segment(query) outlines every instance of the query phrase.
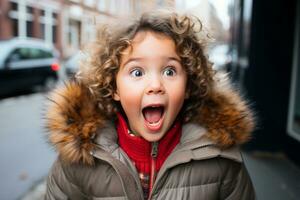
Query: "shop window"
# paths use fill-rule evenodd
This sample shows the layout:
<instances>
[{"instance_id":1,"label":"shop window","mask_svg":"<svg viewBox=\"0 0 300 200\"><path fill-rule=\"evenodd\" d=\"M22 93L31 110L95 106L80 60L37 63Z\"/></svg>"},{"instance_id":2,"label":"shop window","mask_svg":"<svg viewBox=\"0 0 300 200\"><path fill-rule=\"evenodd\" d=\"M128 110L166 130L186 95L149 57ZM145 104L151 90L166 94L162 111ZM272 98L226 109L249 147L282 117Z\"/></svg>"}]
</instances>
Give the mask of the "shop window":
<instances>
[{"instance_id":1,"label":"shop window","mask_svg":"<svg viewBox=\"0 0 300 200\"><path fill-rule=\"evenodd\" d=\"M294 60L292 72L291 90L290 95L289 115L288 120L288 131L289 135L300 141L300 2L298 2L298 6L296 24L295 42L294 53Z\"/></svg>"}]
</instances>

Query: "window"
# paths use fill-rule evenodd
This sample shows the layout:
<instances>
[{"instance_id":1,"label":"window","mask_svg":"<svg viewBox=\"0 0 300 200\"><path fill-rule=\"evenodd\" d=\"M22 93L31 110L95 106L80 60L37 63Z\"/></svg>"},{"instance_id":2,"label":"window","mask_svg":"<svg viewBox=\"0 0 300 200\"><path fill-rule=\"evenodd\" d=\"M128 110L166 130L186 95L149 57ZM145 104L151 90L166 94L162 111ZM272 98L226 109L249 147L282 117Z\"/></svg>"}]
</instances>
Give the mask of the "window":
<instances>
[{"instance_id":1,"label":"window","mask_svg":"<svg viewBox=\"0 0 300 200\"><path fill-rule=\"evenodd\" d=\"M12 28L13 33L12 33L14 37L17 37L19 34L18 23L18 19L11 19L12 24L11 22Z\"/></svg>"},{"instance_id":2,"label":"window","mask_svg":"<svg viewBox=\"0 0 300 200\"><path fill-rule=\"evenodd\" d=\"M57 38L58 20L59 16L58 13L52 11L54 10L50 9L45 8L45 9L40 11L39 26L41 35L39 36L43 39L49 43L57 43Z\"/></svg>"},{"instance_id":3,"label":"window","mask_svg":"<svg viewBox=\"0 0 300 200\"><path fill-rule=\"evenodd\" d=\"M33 37L33 7L30 6L26 6L26 36L29 37Z\"/></svg>"},{"instance_id":4,"label":"window","mask_svg":"<svg viewBox=\"0 0 300 200\"><path fill-rule=\"evenodd\" d=\"M27 6L26 7L26 12L29 14L33 14L33 7Z\"/></svg>"},{"instance_id":5,"label":"window","mask_svg":"<svg viewBox=\"0 0 300 200\"><path fill-rule=\"evenodd\" d=\"M40 34L40 38L45 40L45 10L40 10L39 24Z\"/></svg>"},{"instance_id":6,"label":"window","mask_svg":"<svg viewBox=\"0 0 300 200\"><path fill-rule=\"evenodd\" d=\"M31 21L26 21L26 33L27 37L33 37L33 22Z\"/></svg>"},{"instance_id":7,"label":"window","mask_svg":"<svg viewBox=\"0 0 300 200\"><path fill-rule=\"evenodd\" d=\"M54 57L52 53L52 52L41 50L40 50L43 58L50 58Z\"/></svg>"},{"instance_id":8,"label":"window","mask_svg":"<svg viewBox=\"0 0 300 200\"><path fill-rule=\"evenodd\" d=\"M52 27L52 42L55 43L57 42L57 24L58 14L56 13L52 13L53 22Z\"/></svg>"},{"instance_id":9,"label":"window","mask_svg":"<svg viewBox=\"0 0 300 200\"><path fill-rule=\"evenodd\" d=\"M18 4L15 2L10 2L11 8L11 10L16 11L18 11Z\"/></svg>"},{"instance_id":10,"label":"window","mask_svg":"<svg viewBox=\"0 0 300 200\"><path fill-rule=\"evenodd\" d=\"M35 48L31 48L33 49L30 49L30 58L32 59L36 59L49 58L53 57L51 52L47 52L47 51Z\"/></svg>"},{"instance_id":11,"label":"window","mask_svg":"<svg viewBox=\"0 0 300 200\"><path fill-rule=\"evenodd\" d=\"M10 62L18 61L22 60L37 59L49 58L53 57L52 53L48 51L36 48L19 48L15 50L10 54L9 59Z\"/></svg>"},{"instance_id":12,"label":"window","mask_svg":"<svg viewBox=\"0 0 300 200\"><path fill-rule=\"evenodd\" d=\"M40 24L40 37L41 39L45 39L45 24L41 23Z\"/></svg>"},{"instance_id":13,"label":"window","mask_svg":"<svg viewBox=\"0 0 300 200\"><path fill-rule=\"evenodd\" d=\"M52 31L52 36L53 34L52 39L53 41L51 42L56 43L57 41L57 25L54 25Z\"/></svg>"},{"instance_id":14,"label":"window","mask_svg":"<svg viewBox=\"0 0 300 200\"><path fill-rule=\"evenodd\" d=\"M19 31L18 22L19 24L18 15L18 10L19 8L18 3L14 2L10 2L10 4L11 10L9 14L11 21L12 34L15 38L16 37L19 35Z\"/></svg>"},{"instance_id":15,"label":"window","mask_svg":"<svg viewBox=\"0 0 300 200\"><path fill-rule=\"evenodd\" d=\"M12 62L17 61L30 59L30 49L28 48L19 48L15 50L10 54L9 59L9 61Z\"/></svg>"}]
</instances>

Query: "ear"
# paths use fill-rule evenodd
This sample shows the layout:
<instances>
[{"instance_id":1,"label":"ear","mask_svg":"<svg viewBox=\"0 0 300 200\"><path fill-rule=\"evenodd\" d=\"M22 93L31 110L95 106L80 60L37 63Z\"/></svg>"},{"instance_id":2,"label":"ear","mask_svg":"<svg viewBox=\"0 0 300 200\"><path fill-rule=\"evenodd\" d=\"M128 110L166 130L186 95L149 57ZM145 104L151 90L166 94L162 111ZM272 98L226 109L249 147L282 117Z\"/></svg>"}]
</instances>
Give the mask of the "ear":
<instances>
[{"instance_id":1,"label":"ear","mask_svg":"<svg viewBox=\"0 0 300 200\"><path fill-rule=\"evenodd\" d=\"M118 93L118 91L115 91L113 95L113 99L116 101L120 101L120 97Z\"/></svg>"}]
</instances>

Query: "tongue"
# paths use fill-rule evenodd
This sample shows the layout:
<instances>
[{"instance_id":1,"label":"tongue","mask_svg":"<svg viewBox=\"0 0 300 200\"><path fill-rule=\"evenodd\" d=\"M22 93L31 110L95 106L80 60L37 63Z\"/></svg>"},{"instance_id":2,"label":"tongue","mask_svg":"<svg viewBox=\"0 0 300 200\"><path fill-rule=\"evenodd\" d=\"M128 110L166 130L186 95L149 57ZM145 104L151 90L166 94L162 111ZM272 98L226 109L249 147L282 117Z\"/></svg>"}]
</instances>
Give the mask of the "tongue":
<instances>
[{"instance_id":1,"label":"tongue","mask_svg":"<svg viewBox=\"0 0 300 200\"><path fill-rule=\"evenodd\" d=\"M146 108L144 111L144 116L147 122L148 121L150 123L155 123L159 121L161 117L162 111L160 108Z\"/></svg>"}]
</instances>

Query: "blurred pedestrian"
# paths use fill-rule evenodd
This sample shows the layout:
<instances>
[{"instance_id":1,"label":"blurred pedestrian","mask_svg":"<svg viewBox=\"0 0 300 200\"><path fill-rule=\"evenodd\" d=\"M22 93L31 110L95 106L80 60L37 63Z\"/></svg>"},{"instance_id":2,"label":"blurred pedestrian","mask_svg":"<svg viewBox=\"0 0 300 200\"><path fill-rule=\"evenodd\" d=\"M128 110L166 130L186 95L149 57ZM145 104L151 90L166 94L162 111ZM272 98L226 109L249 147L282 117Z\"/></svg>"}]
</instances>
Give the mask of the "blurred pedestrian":
<instances>
[{"instance_id":1,"label":"blurred pedestrian","mask_svg":"<svg viewBox=\"0 0 300 200\"><path fill-rule=\"evenodd\" d=\"M206 34L200 21L193 17L169 12L144 13L140 18L126 24L104 28L92 47L75 80L55 90L50 97L51 100L47 114L47 127L49 131L49 139L60 155L53 166L48 178L46 199L198 199L255 199L254 189L237 146L247 141L254 126L253 115L246 103L230 85L226 75L215 73L204 52Z\"/></svg>"}]
</instances>

